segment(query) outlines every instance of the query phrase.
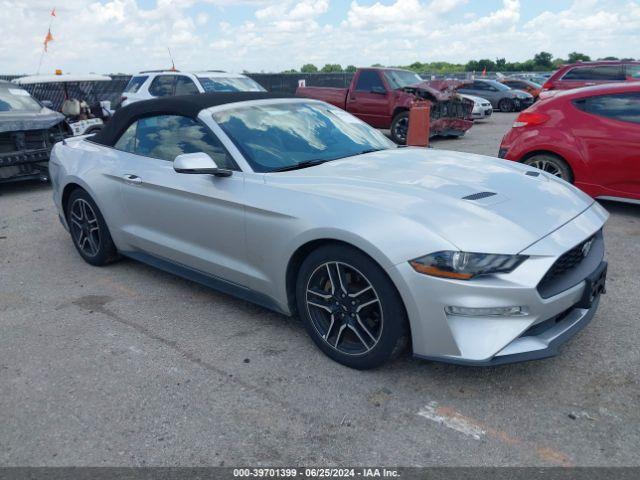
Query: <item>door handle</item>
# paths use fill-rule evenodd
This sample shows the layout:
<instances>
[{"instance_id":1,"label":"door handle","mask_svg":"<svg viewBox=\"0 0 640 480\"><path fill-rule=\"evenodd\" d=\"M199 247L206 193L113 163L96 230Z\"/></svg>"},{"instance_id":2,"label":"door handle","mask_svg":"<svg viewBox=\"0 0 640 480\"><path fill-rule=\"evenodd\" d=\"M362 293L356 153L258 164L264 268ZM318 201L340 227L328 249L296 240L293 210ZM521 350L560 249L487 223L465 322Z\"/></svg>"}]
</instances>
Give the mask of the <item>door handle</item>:
<instances>
[{"instance_id":1,"label":"door handle","mask_svg":"<svg viewBox=\"0 0 640 480\"><path fill-rule=\"evenodd\" d=\"M125 174L124 176L123 174L124 181L126 184L133 185L138 185L142 183L142 179L136 175L132 174Z\"/></svg>"}]
</instances>

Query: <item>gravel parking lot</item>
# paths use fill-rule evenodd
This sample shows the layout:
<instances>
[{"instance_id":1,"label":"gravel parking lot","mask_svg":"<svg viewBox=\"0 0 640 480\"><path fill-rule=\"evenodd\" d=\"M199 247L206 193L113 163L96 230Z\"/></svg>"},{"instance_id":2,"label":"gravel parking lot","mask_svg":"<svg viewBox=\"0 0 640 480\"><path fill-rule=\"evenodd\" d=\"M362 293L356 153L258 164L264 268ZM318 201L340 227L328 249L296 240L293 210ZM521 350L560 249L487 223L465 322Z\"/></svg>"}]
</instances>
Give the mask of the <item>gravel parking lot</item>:
<instances>
[{"instance_id":1,"label":"gravel parking lot","mask_svg":"<svg viewBox=\"0 0 640 480\"><path fill-rule=\"evenodd\" d=\"M536 362L481 369L431 363L406 356L382 369L365 372L353 371L329 360L315 347L297 321L128 260L101 269L83 263L56 217L48 185L30 183L0 186L0 465L372 465L640 465L640 384L639 281L640 206L604 203L612 215L606 228L609 269L608 290L592 323L565 346L560 357ZM516 115L496 113L490 120L477 124L463 139L435 141L433 147L495 155L501 138Z\"/></svg>"}]
</instances>

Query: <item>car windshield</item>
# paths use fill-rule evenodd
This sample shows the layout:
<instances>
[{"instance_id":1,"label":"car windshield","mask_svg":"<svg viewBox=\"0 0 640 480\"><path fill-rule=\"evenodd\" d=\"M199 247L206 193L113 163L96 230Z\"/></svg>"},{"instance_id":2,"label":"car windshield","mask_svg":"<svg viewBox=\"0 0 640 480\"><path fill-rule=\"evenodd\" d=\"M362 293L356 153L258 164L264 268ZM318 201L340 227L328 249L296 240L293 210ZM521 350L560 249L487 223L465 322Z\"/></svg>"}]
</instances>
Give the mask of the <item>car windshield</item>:
<instances>
[{"instance_id":1,"label":"car windshield","mask_svg":"<svg viewBox=\"0 0 640 480\"><path fill-rule=\"evenodd\" d=\"M231 77L203 76L198 76L198 79L206 92L250 92L265 91L265 89L259 84L250 78L246 77L239 77L235 78Z\"/></svg>"},{"instance_id":2,"label":"car windshield","mask_svg":"<svg viewBox=\"0 0 640 480\"><path fill-rule=\"evenodd\" d=\"M386 79L389 84L393 89L397 89L423 82L424 80L417 74L413 72L402 70L385 70L384 73Z\"/></svg>"},{"instance_id":3,"label":"car windshield","mask_svg":"<svg viewBox=\"0 0 640 480\"><path fill-rule=\"evenodd\" d=\"M221 111L213 114L214 119L233 142L256 172L269 172L311 165L372 151L396 148L396 145L375 129L342 110L321 102L298 102L255 104Z\"/></svg>"},{"instance_id":4,"label":"car windshield","mask_svg":"<svg viewBox=\"0 0 640 480\"><path fill-rule=\"evenodd\" d=\"M18 87L0 88L0 112L34 112L39 111L42 107L27 91Z\"/></svg>"}]
</instances>

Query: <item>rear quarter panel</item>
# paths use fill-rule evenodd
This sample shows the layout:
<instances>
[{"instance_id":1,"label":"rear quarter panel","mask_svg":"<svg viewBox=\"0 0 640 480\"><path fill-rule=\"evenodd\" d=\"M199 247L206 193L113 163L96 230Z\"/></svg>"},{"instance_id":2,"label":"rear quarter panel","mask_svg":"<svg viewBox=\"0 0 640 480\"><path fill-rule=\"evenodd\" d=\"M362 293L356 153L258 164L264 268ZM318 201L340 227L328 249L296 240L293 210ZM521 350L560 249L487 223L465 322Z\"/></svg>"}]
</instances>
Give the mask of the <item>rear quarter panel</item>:
<instances>
[{"instance_id":1,"label":"rear quarter panel","mask_svg":"<svg viewBox=\"0 0 640 480\"><path fill-rule=\"evenodd\" d=\"M50 168L54 190L53 194L55 203L60 215L64 218L63 192L68 185L73 184L87 191L99 208L108 225L115 244L119 248L125 247L121 240L120 229L120 222L122 214L122 208L120 192L120 159L117 150L94 143L82 138L76 138L55 145Z\"/></svg>"},{"instance_id":2,"label":"rear quarter panel","mask_svg":"<svg viewBox=\"0 0 640 480\"><path fill-rule=\"evenodd\" d=\"M510 160L522 161L531 155L538 152L548 152L563 158L570 166L576 182L591 182L594 173L588 166L587 160L588 156L583 143L580 139L579 131L581 127L580 113L572 104L570 99L554 100L553 96L548 102L541 101L526 111L544 113L552 118L541 126L512 128L503 139L501 148L507 148L508 152L506 158Z\"/></svg>"}]
</instances>

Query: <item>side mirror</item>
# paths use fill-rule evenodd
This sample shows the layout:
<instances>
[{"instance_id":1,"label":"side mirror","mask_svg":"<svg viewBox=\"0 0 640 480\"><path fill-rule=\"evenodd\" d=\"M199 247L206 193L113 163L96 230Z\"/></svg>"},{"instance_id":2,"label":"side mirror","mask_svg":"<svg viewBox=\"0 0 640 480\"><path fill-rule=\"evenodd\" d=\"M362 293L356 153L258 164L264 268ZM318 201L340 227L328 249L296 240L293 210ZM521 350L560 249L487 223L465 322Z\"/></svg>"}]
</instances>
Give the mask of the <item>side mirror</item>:
<instances>
[{"instance_id":1,"label":"side mirror","mask_svg":"<svg viewBox=\"0 0 640 480\"><path fill-rule=\"evenodd\" d=\"M173 163L174 170L179 173L190 174L208 174L223 177L227 177L232 175L232 170L220 169L212 158L207 154L203 152L180 154L175 159Z\"/></svg>"},{"instance_id":2,"label":"side mirror","mask_svg":"<svg viewBox=\"0 0 640 480\"><path fill-rule=\"evenodd\" d=\"M39 103L41 103L43 107L50 109L54 109L53 102L49 100L43 100Z\"/></svg>"},{"instance_id":3,"label":"side mirror","mask_svg":"<svg viewBox=\"0 0 640 480\"><path fill-rule=\"evenodd\" d=\"M385 88L380 86L375 86L371 88L371 93L383 95L386 95L387 92Z\"/></svg>"}]
</instances>

